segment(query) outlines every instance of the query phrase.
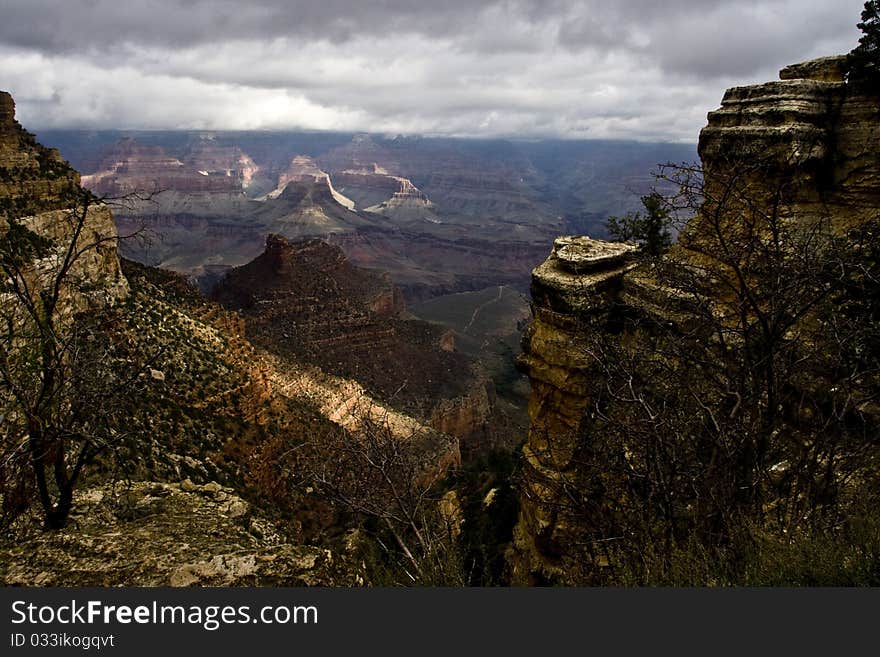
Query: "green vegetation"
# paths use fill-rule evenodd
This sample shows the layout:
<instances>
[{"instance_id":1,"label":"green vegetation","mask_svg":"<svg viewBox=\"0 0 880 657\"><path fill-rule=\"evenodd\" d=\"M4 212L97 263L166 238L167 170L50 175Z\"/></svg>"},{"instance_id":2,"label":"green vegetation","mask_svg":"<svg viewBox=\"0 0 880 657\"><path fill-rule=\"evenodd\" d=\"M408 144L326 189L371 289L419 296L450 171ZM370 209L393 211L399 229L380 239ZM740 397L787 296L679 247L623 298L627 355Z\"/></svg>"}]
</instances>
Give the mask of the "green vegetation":
<instances>
[{"instance_id":1,"label":"green vegetation","mask_svg":"<svg viewBox=\"0 0 880 657\"><path fill-rule=\"evenodd\" d=\"M863 33L859 41L859 45L849 53L848 58L849 75L848 79L875 92L880 91L880 2L876 0L868 0L865 4L858 27Z\"/></svg>"},{"instance_id":2,"label":"green vegetation","mask_svg":"<svg viewBox=\"0 0 880 657\"><path fill-rule=\"evenodd\" d=\"M672 244L672 237L670 232L671 222L670 213L665 200L659 193L654 192L641 198L645 213L637 212L628 213L621 217L611 216L607 219L606 228L610 237L616 241L635 242L641 245L644 253L650 256L657 256L664 252Z\"/></svg>"}]
</instances>

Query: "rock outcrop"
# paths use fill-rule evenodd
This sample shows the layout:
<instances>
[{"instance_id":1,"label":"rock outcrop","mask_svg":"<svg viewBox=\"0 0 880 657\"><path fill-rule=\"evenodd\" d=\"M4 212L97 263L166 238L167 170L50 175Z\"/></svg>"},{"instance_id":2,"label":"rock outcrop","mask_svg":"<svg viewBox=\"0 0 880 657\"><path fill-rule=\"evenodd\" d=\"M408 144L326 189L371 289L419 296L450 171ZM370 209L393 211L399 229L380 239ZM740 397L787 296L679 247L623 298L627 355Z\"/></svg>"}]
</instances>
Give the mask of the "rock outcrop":
<instances>
[{"instance_id":1,"label":"rock outcrop","mask_svg":"<svg viewBox=\"0 0 880 657\"><path fill-rule=\"evenodd\" d=\"M287 543L278 528L232 490L213 481L199 486L186 479L182 483L136 482L130 485L92 487L76 495L72 524L67 529L22 540L14 545L0 544L0 581L6 586L113 586L123 582L129 586L352 586L364 584L363 574L354 560L322 548Z\"/></svg>"},{"instance_id":2,"label":"rock outcrop","mask_svg":"<svg viewBox=\"0 0 880 657\"><path fill-rule=\"evenodd\" d=\"M260 168L249 155L241 150L238 146L230 145L221 145L214 135L202 135L191 143L184 157L184 163L190 168L198 172L201 176L233 178L245 190L251 187L260 172Z\"/></svg>"},{"instance_id":3,"label":"rock outcrop","mask_svg":"<svg viewBox=\"0 0 880 657\"><path fill-rule=\"evenodd\" d=\"M706 182L704 207L678 238L688 253L699 253L700 240L712 229L737 232L738 209L737 200L730 201L721 223L712 223L717 202L735 179L749 188L753 207L776 202L783 220L809 226L818 223L837 235L876 216L880 202L880 103L844 81L844 58L829 57L784 68L778 81L727 90L720 109L708 114L708 124L700 133L699 150ZM560 238L549 259L532 273L533 321L524 337L522 364L533 384L530 404L531 430L524 451L526 473L512 561L516 582L567 582L570 520L558 505L561 487L552 485L571 474L573 442L586 408L602 384L602 376L583 344L586 335L612 330L607 321L612 309L663 322L677 321L676 312L687 312L687 299L656 282L649 267L636 267L627 260L634 250L627 245L602 243L584 238ZM675 251L685 265L689 256Z\"/></svg>"},{"instance_id":4,"label":"rock outcrop","mask_svg":"<svg viewBox=\"0 0 880 657\"><path fill-rule=\"evenodd\" d=\"M83 185L99 195L117 197L133 194L142 195L173 191L181 193L241 193L246 180L250 181L255 171L255 165L249 157L234 148L220 149L199 141L194 144L185 161L168 155L162 147L145 145L130 137L118 141L106 155L97 172L83 177Z\"/></svg>"},{"instance_id":5,"label":"rock outcrop","mask_svg":"<svg viewBox=\"0 0 880 657\"><path fill-rule=\"evenodd\" d=\"M75 251L81 251L66 278L69 283L76 283L76 291L68 284L66 288L75 309L83 310L91 306L114 303L128 295L127 283L121 271L117 254L117 234L110 209L81 188L79 174L68 165L56 150L43 147L16 122L14 100L7 92L0 92L0 238L4 235L12 221L51 241L50 251L33 264L33 275L44 281L58 271L62 256L76 235Z\"/></svg>"},{"instance_id":6,"label":"rock outcrop","mask_svg":"<svg viewBox=\"0 0 880 657\"><path fill-rule=\"evenodd\" d=\"M342 189L356 200L359 207L368 212L381 214L394 220L395 225L403 227L408 221L442 223L433 211L434 205L423 192L414 185L410 179L388 173L381 167L374 163L369 169L347 169L333 173L333 178Z\"/></svg>"},{"instance_id":7,"label":"rock outcrop","mask_svg":"<svg viewBox=\"0 0 880 657\"><path fill-rule=\"evenodd\" d=\"M876 147L880 137L880 110L876 98L859 92L854 86L844 82L842 73L845 57L827 57L783 68L780 81L729 89L725 94L720 108L708 114L708 124L700 133L699 153L709 184L723 184L728 174L747 162L751 168L741 172L764 180L769 176L783 186L791 212L802 219L833 217L836 226L843 228L861 223L880 206L880 154ZM721 190L709 188L708 195L717 196ZM699 223L689 228L699 230Z\"/></svg>"},{"instance_id":8,"label":"rock outcrop","mask_svg":"<svg viewBox=\"0 0 880 657\"><path fill-rule=\"evenodd\" d=\"M0 213L7 215L13 213L17 216L26 216L49 210L66 209L78 195L80 176L67 165L57 150L45 148L37 143L32 135L24 130L15 119L15 105L11 94L0 91Z\"/></svg>"},{"instance_id":9,"label":"rock outcrop","mask_svg":"<svg viewBox=\"0 0 880 657\"><path fill-rule=\"evenodd\" d=\"M308 156L296 155L291 161L287 169L279 175L276 188L268 194L268 198L278 198L290 182L303 182L318 183L328 188L333 199L348 210L354 210L355 206L354 202L336 190L328 174L320 169L315 161Z\"/></svg>"},{"instance_id":10,"label":"rock outcrop","mask_svg":"<svg viewBox=\"0 0 880 657\"><path fill-rule=\"evenodd\" d=\"M407 222L426 222L438 224L443 222L433 211L434 205L423 192L413 185L411 181L405 178L395 177L398 187L389 199L365 209L365 211L384 215L394 220L396 224L401 225Z\"/></svg>"},{"instance_id":11,"label":"rock outcrop","mask_svg":"<svg viewBox=\"0 0 880 657\"><path fill-rule=\"evenodd\" d=\"M386 274L358 268L348 261L341 249L318 240L291 242L280 236L268 236L265 253L247 265L232 270L214 289L214 298L243 315L250 340L283 357L316 364L328 373L356 381L379 401L419 418L434 429L465 440L486 424L492 409L486 381L474 372L468 357L440 348L442 330L424 322L404 319L403 297Z\"/></svg>"},{"instance_id":12,"label":"rock outcrop","mask_svg":"<svg viewBox=\"0 0 880 657\"><path fill-rule=\"evenodd\" d=\"M636 251L635 245L603 242L584 237L563 237L556 239L550 258L533 272L532 293L534 318L523 337L523 353L519 363L529 377L532 389L529 405L530 429L527 443L524 447L524 467L540 473L540 477L526 478L522 492L520 519L515 535L518 558L515 562L515 579L530 583L530 573L540 571L540 578L550 580L564 575L563 567L549 555L559 553L565 542L565 520L556 512L558 491L542 482L560 479L575 466L572 462L576 435L584 409L590 403L599 374L595 370L596 364L585 344L584 332L604 324L615 299L620 293L625 275L633 269L632 257Z\"/></svg>"}]
</instances>

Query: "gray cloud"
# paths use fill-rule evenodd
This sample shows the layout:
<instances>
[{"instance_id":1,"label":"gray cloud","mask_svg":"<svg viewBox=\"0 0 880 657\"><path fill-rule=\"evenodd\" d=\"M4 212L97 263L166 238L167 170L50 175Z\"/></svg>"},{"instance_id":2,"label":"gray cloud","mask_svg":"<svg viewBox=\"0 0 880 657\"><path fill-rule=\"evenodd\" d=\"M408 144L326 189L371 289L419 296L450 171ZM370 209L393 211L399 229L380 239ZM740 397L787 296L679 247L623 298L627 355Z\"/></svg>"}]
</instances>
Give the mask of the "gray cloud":
<instances>
[{"instance_id":1,"label":"gray cloud","mask_svg":"<svg viewBox=\"0 0 880 657\"><path fill-rule=\"evenodd\" d=\"M240 1L168 0L125 2L118 0L0 0L0 86L15 94L22 122L33 127L219 128L302 128L468 135L505 135L694 140L708 110L716 108L725 87L773 78L780 66L811 57L850 50L858 39L856 24L863 0L629 0L502 0L484 3L460 0L414 2L403 0Z\"/></svg>"}]
</instances>

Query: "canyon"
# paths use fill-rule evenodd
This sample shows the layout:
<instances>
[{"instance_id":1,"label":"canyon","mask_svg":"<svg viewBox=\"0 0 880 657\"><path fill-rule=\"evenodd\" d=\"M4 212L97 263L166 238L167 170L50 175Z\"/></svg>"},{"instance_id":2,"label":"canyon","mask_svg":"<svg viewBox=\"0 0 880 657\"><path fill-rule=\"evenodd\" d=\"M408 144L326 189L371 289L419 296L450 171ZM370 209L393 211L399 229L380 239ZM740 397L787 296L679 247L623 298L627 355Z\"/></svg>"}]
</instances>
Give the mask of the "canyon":
<instances>
[{"instance_id":1,"label":"canyon","mask_svg":"<svg viewBox=\"0 0 880 657\"><path fill-rule=\"evenodd\" d=\"M388 271L409 302L497 285L510 285L526 293L530 270L541 261L553 239L568 225L600 235L607 213L637 207L638 196L654 184L650 173L657 162L693 158L692 146L602 142L505 142L374 136L365 134L143 133L44 131L41 139L62 148L66 158L85 172L84 185L99 194L113 197L115 218L122 234L143 237L122 242L123 253L134 259L191 275L207 292L222 272L250 261L260 253L267 234L274 233L290 238L319 237L339 245L354 264Z\"/></svg>"},{"instance_id":2,"label":"canyon","mask_svg":"<svg viewBox=\"0 0 880 657\"><path fill-rule=\"evenodd\" d=\"M87 482L74 492L72 513L88 523L27 545L3 544L0 577L9 584L172 584L363 583L362 570L342 539L320 548L309 546L343 530L345 511L327 498L314 498L311 487L284 474L293 454L299 457L332 443L349 450L376 429L413 463L418 476L433 480L461 464L460 440L478 440L492 410L491 387L466 358L442 347L442 330L414 320L403 320L403 298L387 276L350 266L340 250L323 242L288 243L283 237L269 237L265 255L233 274L217 296L234 308L230 311L206 299L178 274L147 267L117 257L117 235L110 209L79 186L80 176L53 151L40 146L15 120L13 99L6 93L0 94L0 152L3 265L20 268L10 282L27 280L27 287L4 290L2 310L12 328L29 316L18 309L56 279L64 283L59 309L53 314L55 331L80 331L91 342L111 341L103 359L123 357L103 378L124 377L114 384L120 395L99 410L107 418L122 412L126 433L141 437L126 459L127 475L139 481L126 489L115 486L122 445L113 447L111 458L91 463ZM411 387L402 403L357 368L337 368L352 346L360 346L366 371L401 350L412 357L401 365L451 394L431 398ZM27 465L12 455L0 472L4 522L25 528L32 520L26 507L14 507L10 490L28 490ZM23 368L15 386L27 386L29 332L17 329L4 336L4 377L17 376L20 357ZM128 144L126 150L150 161L158 180L184 165ZM122 544L106 537L109 526L132 537L126 558L137 555L138 571L116 567ZM5 431L27 432L14 396L3 395ZM32 261L8 259L30 241L48 250ZM116 167L114 175L101 177L117 193L127 189L116 175L126 167ZM169 561L166 539L186 547ZM79 578L72 581L63 574L77 558ZM220 167L230 162L227 152L213 155ZM54 394L81 395L79 384ZM435 369L421 367L432 358L438 359ZM217 540L200 541L202 530ZM68 267L66 249L75 249ZM284 334L299 321L293 337ZM391 405L418 412L418 418ZM245 161L232 151L233 163ZM149 366L135 364L144 355Z\"/></svg>"},{"instance_id":3,"label":"canyon","mask_svg":"<svg viewBox=\"0 0 880 657\"><path fill-rule=\"evenodd\" d=\"M875 93L848 79L846 57L830 57L785 67L776 81L729 89L699 135L698 163L660 166L658 182L649 174L659 162L688 160L690 145L453 139L333 133L46 131L44 148L16 122L13 98L0 92L0 236L6 265L20 267L25 293L9 281L0 296L11 325L52 296L41 292L73 243L74 258L57 325L104 349L102 377L120 384L101 420L125 438L92 459L69 509L76 522L39 534L35 486L27 469L61 450L62 440L29 461L15 457L38 425L24 422L20 395L0 393L13 442L0 475L6 537L0 543L0 580L15 585L211 585L512 584L529 585L728 584L809 581L815 571L798 565L778 576L797 549L846 561L835 540L871 535L879 483L880 357L876 339L880 181L880 108ZM603 220L633 211L655 181L665 196L677 242L658 255L640 242L608 241ZM6 335L5 352L26 372L30 332ZM76 415L57 435L85 436Z\"/></svg>"},{"instance_id":4,"label":"canyon","mask_svg":"<svg viewBox=\"0 0 880 657\"><path fill-rule=\"evenodd\" d=\"M318 239L292 242L281 236L269 235L264 253L248 264L231 270L213 289L212 298L243 317L249 341L292 362L304 361L315 364L328 374L357 381L373 397L424 422L433 429L457 438L463 450L473 453L483 452L492 441L494 389L485 372L473 360L444 343L444 329L407 316L402 294L388 275L353 266L339 248Z\"/></svg>"}]
</instances>

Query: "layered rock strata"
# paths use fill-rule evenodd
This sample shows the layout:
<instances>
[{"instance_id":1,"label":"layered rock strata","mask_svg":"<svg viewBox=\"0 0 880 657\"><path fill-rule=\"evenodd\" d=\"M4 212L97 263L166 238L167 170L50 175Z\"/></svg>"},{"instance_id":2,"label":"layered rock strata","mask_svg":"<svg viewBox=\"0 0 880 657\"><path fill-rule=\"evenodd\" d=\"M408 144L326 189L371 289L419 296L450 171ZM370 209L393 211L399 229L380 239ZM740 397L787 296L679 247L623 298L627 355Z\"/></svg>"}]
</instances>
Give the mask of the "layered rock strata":
<instances>
[{"instance_id":1,"label":"layered rock strata","mask_svg":"<svg viewBox=\"0 0 880 657\"><path fill-rule=\"evenodd\" d=\"M372 396L390 406L419 418L433 429L465 440L487 423L492 410L491 385L475 371L467 357L440 347L442 330L428 323L404 319L403 297L386 273L357 268L347 260L341 249L319 240L291 242L279 235L268 236L265 253L247 265L232 270L212 293L219 302L243 314L249 338L279 356L318 365L326 372L357 381Z\"/></svg>"},{"instance_id":2,"label":"layered rock strata","mask_svg":"<svg viewBox=\"0 0 880 657\"><path fill-rule=\"evenodd\" d=\"M66 249L76 235L75 251L81 251L66 278L70 283L77 283L75 292L69 285L65 288L75 309L82 310L95 304L101 305L118 301L128 294L128 286L120 268L117 252L117 234L110 209L80 187L80 176L63 159L57 150L45 148L16 122L14 100L7 92L0 92L0 237L8 230L10 222L14 222L51 241L50 251L33 263L30 275L45 282L58 271Z\"/></svg>"},{"instance_id":3,"label":"layered rock strata","mask_svg":"<svg viewBox=\"0 0 880 657\"><path fill-rule=\"evenodd\" d=\"M132 138L123 138L112 147L95 173L83 177L83 185L101 196L121 197L130 194L152 194L171 191L183 193L240 193L256 172L256 166L250 158L234 148L220 149L197 141L184 161L168 155L162 147L145 145Z\"/></svg>"},{"instance_id":4,"label":"layered rock strata","mask_svg":"<svg viewBox=\"0 0 880 657\"><path fill-rule=\"evenodd\" d=\"M528 440L524 448L524 468L535 471L538 477L524 477L520 520L516 530L517 558L514 562L515 580L528 583L565 574L550 555L564 552L566 521L558 516L556 498L558 491L539 482L559 480L575 466L572 462L575 439L583 411L591 401L595 384L599 377L584 338L585 332L604 325L609 310L620 293L624 277L634 267L632 259L637 249L634 245L593 240L587 237L561 237L556 240L550 257L532 273L533 320L523 337L524 352L520 359L520 367L528 374L532 388L529 404L530 428ZM539 578L531 579L532 569L541 571Z\"/></svg>"},{"instance_id":5,"label":"layered rock strata","mask_svg":"<svg viewBox=\"0 0 880 657\"><path fill-rule=\"evenodd\" d=\"M708 114L708 124L700 133L699 148L705 182L703 211L690 221L678 240L686 248L674 250L682 264L700 250L700 240L712 229L737 232L738 209L737 200L729 201L720 224L713 213L727 193L740 184L751 191L750 203L776 202L783 221L818 223L839 234L876 216L880 207L880 103L844 81L844 57L828 57L783 68L778 81L727 90L720 109ZM624 245L598 242L584 238L559 238L548 260L532 272L533 322L524 336L522 364L533 385L529 408L531 427L524 453L526 474L512 560L515 582L566 582L566 548L570 519L559 511L559 487L545 483L564 480L574 467L571 462L573 439L588 404L601 384L601 373L591 369L592 360L584 347L588 334L610 330L607 321L612 308L643 317L675 322L688 314L688 300L680 291L659 285L648 267L636 267L628 261L633 249Z\"/></svg>"},{"instance_id":6,"label":"layered rock strata","mask_svg":"<svg viewBox=\"0 0 880 657\"><path fill-rule=\"evenodd\" d=\"M833 217L835 225L842 228L860 223L873 214L880 203L880 107L875 96L867 95L843 80L845 56L824 58L790 66L782 70L779 81L729 89L725 94L720 108L708 114L708 125L701 130L698 150L708 183L707 197L720 197L723 191L720 187L734 174L752 176L771 193L780 191L791 213L802 219ZM778 182L778 186L766 186L767 178ZM698 230L701 224L697 221L688 228Z\"/></svg>"},{"instance_id":7,"label":"layered rock strata","mask_svg":"<svg viewBox=\"0 0 880 657\"><path fill-rule=\"evenodd\" d=\"M287 169L280 174L276 188L268 194L267 198L278 198L290 182L306 182L317 183L327 186L333 199L348 210L354 210L355 203L335 189L329 175L318 167L316 162L308 156L296 155L291 161Z\"/></svg>"}]
</instances>

